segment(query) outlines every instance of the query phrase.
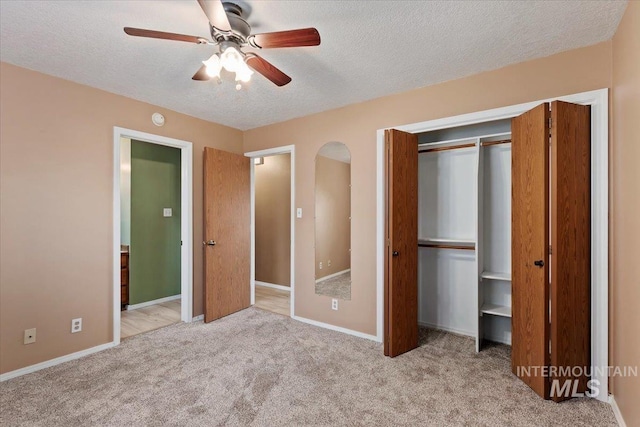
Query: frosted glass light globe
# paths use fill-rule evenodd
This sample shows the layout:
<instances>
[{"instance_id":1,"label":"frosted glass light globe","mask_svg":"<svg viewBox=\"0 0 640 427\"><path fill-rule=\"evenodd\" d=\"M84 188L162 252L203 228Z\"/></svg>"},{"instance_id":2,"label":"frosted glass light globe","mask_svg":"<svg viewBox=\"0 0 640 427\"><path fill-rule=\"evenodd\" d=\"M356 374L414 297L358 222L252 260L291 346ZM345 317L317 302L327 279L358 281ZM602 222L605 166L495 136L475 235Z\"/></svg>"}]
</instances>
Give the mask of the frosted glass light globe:
<instances>
[{"instance_id":1,"label":"frosted glass light globe","mask_svg":"<svg viewBox=\"0 0 640 427\"><path fill-rule=\"evenodd\" d=\"M206 61L202 61L206 68L204 69L209 77L219 77L220 75L221 67L220 58L215 54Z\"/></svg>"},{"instance_id":2,"label":"frosted glass light globe","mask_svg":"<svg viewBox=\"0 0 640 427\"><path fill-rule=\"evenodd\" d=\"M240 67L236 70L236 81L247 82L249 82L253 73L253 71L243 62Z\"/></svg>"},{"instance_id":3,"label":"frosted glass light globe","mask_svg":"<svg viewBox=\"0 0 640 427\"><path fill-rule=\"evenodd\" d=\"M235 72L244 64L242 56L238 50L234 47L230 46L231 47L227 47L221 55L221 61L223 68L230 72Z\"/></svg>"}]
</instances>

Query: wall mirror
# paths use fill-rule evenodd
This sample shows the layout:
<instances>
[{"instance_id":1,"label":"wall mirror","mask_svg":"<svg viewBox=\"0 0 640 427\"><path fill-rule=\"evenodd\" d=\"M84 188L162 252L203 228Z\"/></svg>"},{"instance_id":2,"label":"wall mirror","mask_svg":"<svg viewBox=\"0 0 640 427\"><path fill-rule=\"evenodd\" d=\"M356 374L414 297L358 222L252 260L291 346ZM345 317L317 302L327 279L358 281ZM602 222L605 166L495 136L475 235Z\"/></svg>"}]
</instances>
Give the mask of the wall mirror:
<instances>
[{"instance_id":1,"label":"wall mirror","mask_svg":"<svg viewBox=\"0 0 640 427\"><path fill-rule=\"evenodd\" d=\"M344 300L351 300L351 157L349 149L344 144L337 142L331 142L324 145L318 152L315 162L315 288L316 294Z\"/></svg>"}]
</instances>

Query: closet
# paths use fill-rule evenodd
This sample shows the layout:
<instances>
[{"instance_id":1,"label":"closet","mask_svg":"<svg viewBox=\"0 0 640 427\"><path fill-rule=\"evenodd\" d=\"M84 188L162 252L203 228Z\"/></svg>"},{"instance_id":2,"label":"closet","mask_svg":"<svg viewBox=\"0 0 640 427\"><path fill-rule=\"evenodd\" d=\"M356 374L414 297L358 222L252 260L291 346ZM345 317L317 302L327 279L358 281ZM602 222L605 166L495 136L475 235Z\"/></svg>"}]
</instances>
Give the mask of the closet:
<instances>
[{"instance_id":1,"label":"closet","mask_svg":"<svg viewBox=\"0 0 640 427\"><path fill-rule=\"evenodd\" d=\"M385 260L385 355L394 356L417 347L417 324L473 337L478 352L491 341L512 345L512 371L542 397L563 400L551 391L554 380L561 386L567 380L576 381L578 393L586 390L588 378L583 375L574 377L565 370L549 376L548 367L590 367L590 107L556 101L543 104L515 118L417 134L410 134L395 130L386 131L386 220L387 248Z\"/></svg>"},{"instance_id":2,"label":"closet","mask_svg":"<svg viewBox=\"0 0 640 427\"><path fill-rule=\"evenodd\" d=\"M510 120L462 129L453 129L420 135L418 139L418 295L418 324L474 337L478 352L484 339L511 344L510 320L511 316L511 143ZM476 135L453 139L441 139L461 134Z\"/></svg>"}]
</instances>

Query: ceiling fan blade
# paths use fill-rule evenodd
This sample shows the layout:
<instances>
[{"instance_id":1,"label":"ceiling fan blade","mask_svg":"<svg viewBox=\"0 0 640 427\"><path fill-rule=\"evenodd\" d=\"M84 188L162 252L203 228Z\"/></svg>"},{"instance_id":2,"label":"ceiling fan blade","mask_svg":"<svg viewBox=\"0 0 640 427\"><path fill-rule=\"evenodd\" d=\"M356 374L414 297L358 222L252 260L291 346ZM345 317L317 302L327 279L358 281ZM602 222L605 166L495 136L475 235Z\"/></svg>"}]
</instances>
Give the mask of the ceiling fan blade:
<instances>
[{"instance_id":1,"label":"ceiling fan blade","mask_svg":"<svg viewBox=\"0 0 640 427\"><path fill-rule=\"evenodd\" d=\"M206 69L206 65L202 65L197 72L193 75L192 79L194 80L201 81L206 81L211 79L211 77L207 74Z\"/></svg>"},{"instance_id":2,"label":"ceiling fan blade","mask_svg":"<svg viewBox=\"0 0 640 427\"><path fill-rule=\"evenodd\" d=\"M209 21L212 26L220 30L225 31L230 31L231 27L226 13L223 5L220 0L198 0L198 2Z\"/></svg>"},{"instance_id":3,"label":"ceiling fan blade","mask_svg":"<svg viewBox=\"0 0 640 427\"><path fill-rule=\"evenodd\" d=\"M208 40L202 37L172 33L128 27L124 27L124 32L129 35L132 36L162 39L170 40L187 42L199 44L204 44L208 43Z\"/></svg>"},{"instance_id":4,"label":"ceiling fan blade","mask_svg":"<svg viewBox=\"0 0 640 427\"><path fill-rule=\"evenodd\" d=\"M313 46L320 45L321 39L318 31L314 28L305 28L303 29L257 34L256 34L249 37L249 43L253 46L259 48L279 48L290 47Z\"/></svg>"},{"instance_id":5,"label":"ceiling fan blade","mask_svg":"<svg viewBox=\"0 0 640 427\"><path fill-rule=\"evenodd\" d=\"M291 81L291 78L273 65L264 59L254 54L247 54L247 58L246 62L248 66L249 66L257 72L261 74L278 86L283 86L287 84Z\"/></svg>"}]
</instances>

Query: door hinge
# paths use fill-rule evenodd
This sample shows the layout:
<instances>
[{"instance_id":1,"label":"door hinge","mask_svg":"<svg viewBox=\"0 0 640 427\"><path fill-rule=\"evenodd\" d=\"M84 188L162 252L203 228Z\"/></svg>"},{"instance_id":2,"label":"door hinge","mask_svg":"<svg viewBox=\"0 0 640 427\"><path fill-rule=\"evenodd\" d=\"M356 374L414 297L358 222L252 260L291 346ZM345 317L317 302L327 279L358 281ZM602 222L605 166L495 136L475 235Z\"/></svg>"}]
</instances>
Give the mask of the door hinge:
<instances>
[{"instance_id":1,"label":"door hinge","mask_svg":"<svg viewBox=\"0 0 640 427\"><path fill-rule=\"evenodd\" d=\"M548 128L551 129L552 127L552 119L553 118L549 117L548 122Z\"/></svg>"},{"instance_id":2,"label":"door hinge","mask_svg":"<svg viewBox=\"0 0 640 427\"><path fill-rule=\"evenodd\" d=\"M387 239L387 247L391 246L390 245L390 239Z\"/></svg>"}]
</instances>

